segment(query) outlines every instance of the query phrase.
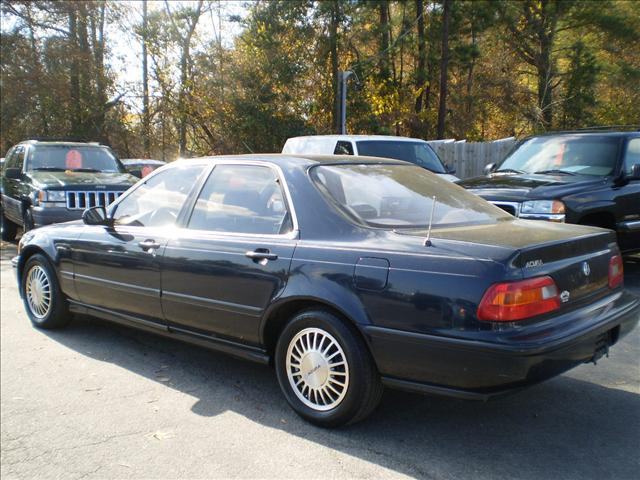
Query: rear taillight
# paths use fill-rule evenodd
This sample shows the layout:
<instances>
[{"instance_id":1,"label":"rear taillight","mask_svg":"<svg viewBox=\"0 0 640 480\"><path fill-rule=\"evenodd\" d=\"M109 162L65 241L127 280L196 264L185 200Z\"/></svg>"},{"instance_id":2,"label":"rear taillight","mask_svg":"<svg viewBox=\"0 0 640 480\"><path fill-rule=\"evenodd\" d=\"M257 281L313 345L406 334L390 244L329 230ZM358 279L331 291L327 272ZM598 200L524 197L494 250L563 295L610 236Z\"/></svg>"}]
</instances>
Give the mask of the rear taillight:
<instances>
[{"instance_id":1,"label":"rear taillight","mask_svg":"<svg viewBox=\"0 0 640 480\"><path fill-rule=\"evenodd\" d=\"M484 295L480 303L477 314L479 319L485 321L507 322L518 321L558 309L561 303L557 286L552 278L548 276L544 276L520 281L500 283L491 286Z\"/></svg>"},{"instance_id":2,"label":"rear taillight","mask_svg":"<svg viewBox=\"0 0 640 480\"><path fill-rule=\"evenodd\" d=\"M608 283L610 288L615 288L623 283L624 276L622 259L620 255L614 255L610 260L609 264L608 277Z\"/></svg>"}]
</instances>

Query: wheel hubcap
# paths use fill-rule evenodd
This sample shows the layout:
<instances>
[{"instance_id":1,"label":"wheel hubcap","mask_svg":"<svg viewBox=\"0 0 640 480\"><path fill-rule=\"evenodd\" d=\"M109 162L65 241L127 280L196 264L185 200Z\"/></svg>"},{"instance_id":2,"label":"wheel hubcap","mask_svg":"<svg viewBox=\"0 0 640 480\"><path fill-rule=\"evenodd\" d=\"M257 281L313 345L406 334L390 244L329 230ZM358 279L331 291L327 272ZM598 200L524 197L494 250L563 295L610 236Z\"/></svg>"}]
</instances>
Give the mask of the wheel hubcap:
<instances>
[{"instance_id":1,"label":"wheel hubcap","mask_svg":"<svg viewBox=\"0 0 640 480\"><path fill-rule=\"evenodd\" d=\"M291 341L288 348L286 359L286 367L289 382L296 396L306 405L315 410L324 411L335 408L344 399L349 383L349 370L347 361L343 350L334 337L324 330L317 328L308 328L299 332Z\"/></svg>"},{"instance_id":2,"label":"wheel hubcap","mask_svg":"<svg viewBox=\"0 0 640 480\"><path fill-rule=\"evenodd\" d=\"M44 269L37 264L28 271L27 276L25 290L28 305L31 312L34 316L40 319L44 318L48 314L51 304L51 287L49 279Z\"/></svg>"}]
</instances>

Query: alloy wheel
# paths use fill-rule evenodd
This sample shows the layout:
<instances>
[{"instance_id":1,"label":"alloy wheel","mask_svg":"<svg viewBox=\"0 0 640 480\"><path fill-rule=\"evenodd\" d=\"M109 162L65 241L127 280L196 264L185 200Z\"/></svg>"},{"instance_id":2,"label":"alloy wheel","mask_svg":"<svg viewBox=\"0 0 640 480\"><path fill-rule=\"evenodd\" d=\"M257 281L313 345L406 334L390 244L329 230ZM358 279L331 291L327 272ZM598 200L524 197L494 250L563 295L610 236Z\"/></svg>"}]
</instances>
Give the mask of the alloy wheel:
<instances>
[{"instance_id":1,"label":"alloy wheel","mask_svg":"<svg viewBox=\"0 0 640 480\"><path fill-rule=\"evenodd\" d=\"M326 331L319 328L306 328L297 333L290 341L286 356L286 370L289 383L299 400L312 409L319 411L328 411L338 406L345 397L349 384L349 367L346 356L342 348L335 338Z\"/></svg>"},{"instance_id":2,"label":"alloy wheel","mask_svg":"<svg viewBox=\"0 0 640 480\"><path fill-rule=\"evenodd\" d=\"M34 265L27 273L25 288L25 292L29 309L34 316L39 319L46 317L50 310L51 306L51 283L45 270L39 265Z\"/></svg>"}]
</instances>

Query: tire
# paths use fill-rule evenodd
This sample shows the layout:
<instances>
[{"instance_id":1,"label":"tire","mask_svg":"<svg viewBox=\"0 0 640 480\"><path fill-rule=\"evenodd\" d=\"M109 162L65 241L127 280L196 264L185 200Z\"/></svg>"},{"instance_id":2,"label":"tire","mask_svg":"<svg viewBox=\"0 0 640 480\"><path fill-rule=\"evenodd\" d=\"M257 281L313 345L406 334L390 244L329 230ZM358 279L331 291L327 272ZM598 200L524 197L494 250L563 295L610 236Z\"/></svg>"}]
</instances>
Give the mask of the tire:
<instances>
[{"instance_id":1,"label":"tire","mask_svg":"<svg viewBox=\"0 0 640 480\"><path fill-rule=\"evenodd\" d=\"M321 427L337 427L357 422L371 414L381 399L383 388L376 367L364 342L354 327L328 311L314 309L300 312L286 325L280 336L276 347L275 364L278 381L287 401L297 414L306 420Z\"/></svg>"},{"instance_id":2,"label":"tire","mask_svg":"<svg viewBox=\"0 0 640 480\"><path fill-rule=\"evenodd\" d=\"M23 232L25 233L28 231L33 230L34 226L33 216L31 211L31 207L26 207L23 214Z\"/></svg>"},{"instance_id":3,"label":"tire","mask_svg":"<svg viewBox=\"0 0 640 480\"><path fill-rule=\"evenodd\" d=\"M7 241L14 241L17 233L17 225L6 218L3 212L0 211L0 224L1 236L2 240Z\"/></svg>"},{"instance_id":4,"label":"tire","mask_svg":"<svg viewBox=\"0 0 640 480\"><path fill-rule=\"evenodd\" d=\"M22 271L20 288L26 312L35 327L43 329L53 329L65 327L71 319L67 301L60 289L57 277L50 263L44 255L36 254L28 258Z\"/></svg>"}]
</instances>

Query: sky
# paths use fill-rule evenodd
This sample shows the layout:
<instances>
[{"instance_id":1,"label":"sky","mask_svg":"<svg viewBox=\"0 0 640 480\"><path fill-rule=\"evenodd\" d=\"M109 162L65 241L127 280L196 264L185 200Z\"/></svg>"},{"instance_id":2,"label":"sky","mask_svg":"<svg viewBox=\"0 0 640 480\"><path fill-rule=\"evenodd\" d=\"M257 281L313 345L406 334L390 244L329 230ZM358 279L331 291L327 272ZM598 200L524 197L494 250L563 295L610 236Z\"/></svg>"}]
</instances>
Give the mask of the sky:
<instances>
[{"instance_id":1,"label":"sky","mask_svg":"<svg viewBox=\"0 0 640 480\"><path fill-rule=\"evenodd\" d=\"M135 109L141 110L142 71L141 67L142 57L142 47L138 38L130 33L125 34L120 26L111 24L107 33L108 37L107 41L111 48L111 66L116 75L119 92L126 91L125 101ZM243 17L247 14L250 2L246 0L221 0L213 3L213 9L202 17L198 25L197 34L202 37L218 38L218 14L220 18L223 45L227 47L232 46L235 38L242 30L241 25L228 19L233 15ZM124 29L130 31L132 26L142 23L142 0L119 0L119 3L129 11L124 20L127 24ZM198 1L184 0L169 0L169 6L173 12L182 6L191 4L195 7ZM164 0L148 0L148 12L166 8ZM154 85L150 83L150 92L153 96Z\"/></svg>"}]
</instances>

